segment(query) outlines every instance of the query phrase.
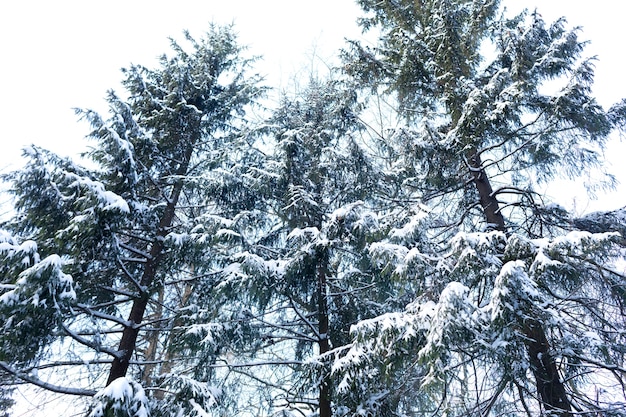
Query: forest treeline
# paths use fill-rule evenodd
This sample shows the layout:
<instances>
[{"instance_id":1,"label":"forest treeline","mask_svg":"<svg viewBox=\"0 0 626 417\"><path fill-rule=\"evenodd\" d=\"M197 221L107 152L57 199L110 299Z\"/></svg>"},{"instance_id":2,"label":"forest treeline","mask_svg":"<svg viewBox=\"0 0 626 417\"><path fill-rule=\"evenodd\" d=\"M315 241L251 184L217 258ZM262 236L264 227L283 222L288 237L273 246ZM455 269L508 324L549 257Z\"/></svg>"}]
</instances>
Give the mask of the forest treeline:
<instances>
[{"instance_id":1,"label":"forest treeline","mask_svg":"<svg viewBox=\"0 0 626 417\"><path fill-rule=\"evenodd\" d=\"M0 416L10 416L15 390L25 385L72 398L89 417L260 416L626 416L625 359L626 350L625 209L576 217L539 190L556 178L595 178L590 187L611 187L614 178L603 170L603 147L626 122L626 100L606 110L592 97L593 59L586 57L578 28L569 28L564 19L546 23L536 11L506 17L498 0L360 0L362 30L379 33L376 45L350 41L341 52L342 65L322 77L311 76L295 94L283 94L277 106L267 107L266 88L232 28L212 25L205 36L174 41L154 69L136 65L123 70L124 93L108 92L108 115L80 109L76 113L91 126L90 149L81 159L64 158L35 145L24 150L25 167L3 176L13 195L14 216L0 225Z\"/></svg>"}]
</instances>

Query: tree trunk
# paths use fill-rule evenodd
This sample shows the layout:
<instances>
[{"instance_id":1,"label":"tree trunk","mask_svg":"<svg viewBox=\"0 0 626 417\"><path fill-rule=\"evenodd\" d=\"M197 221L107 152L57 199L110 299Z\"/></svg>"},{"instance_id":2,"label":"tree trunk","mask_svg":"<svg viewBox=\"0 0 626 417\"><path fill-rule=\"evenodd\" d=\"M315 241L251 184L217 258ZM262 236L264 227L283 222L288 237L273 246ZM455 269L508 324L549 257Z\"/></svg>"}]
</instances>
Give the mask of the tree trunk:
<instances>
[{"instance_id":1,"label":"tree trunk","mask_svg":"<svg viewBox=\"0 0 626 417\"><path fill-rule=\"evenodd\" d=\"M164 247L164 241L173 223L178 202L184 185L180 177L186 174L194 148L193 142L188 144L182 161L174 174L177 179L174 185L163 214L159 222L156 235L147 259L140 283L142 293L140 297L134 300L128 319L128 323L123 331L118 350L118 355L113 360L108 378L107 385L116 379L126 375L131 357L135 351L140 325L143 320L151 295L150 288L157 274L157 269Z\"/></svg>"},{"instance_id":2,"label":"tree trunk","mask_svg":"<svg viewBox=\"0 0 626 417\"><path fill-rule=\"evenodd\" d=\"M470 172L472 176L474 184L479 194L481 206L487 223L489 228L505 232L506 229L505 221L503 216L499 209L499 204L494 193L488 177L482 166L480 155L477 151L473 150L469 156L469 164Z\"/></svg>"},{"instance_id":3,"label":"tree trunk","mask_svg":"<svg viewBox=\"0 0 626 417\"><path fill-rule=\"evenodd\" d=\"M148 362L144 368L143 375L143 379L144 387L152 387L157 367L157 363L156 361L160 338L161 330L155 330L149 333L148 340L149 340L148 345L144 353L144 359ZM156 310L152 319L159 320L163 318L164 288L160 288L158 292L158 301Z\"/></svg>"},{"instance_id":4,"label":"tree trunk","mask_svg":"<svg viewBox=\"0 0 626 417\"><path fill-rule=\"evenodd\" d=\"M549 343L541 323L536 320L530 320L523 329L527 353L528 353L532 372L535 379L538 396L546 410L560 416L571 416L571 406L564 385L560 379L559 372L553 357L549 351ZM482 162L478 153L474 151L469 157L469 165L474 184L478 192L485 219L491 228L506 232L506 225L488 177L482 166Z\"/></svg>"},{"instance_id":5,"label":"tree trunk","mask_svg":"<svg viewBox=\"0 0 626 417\"><path fill-rule=\"evenodd\" d=\"M559 373L553 357L549 354L549 344L544 331L540 323L533 319L524 329L524 334L527 338L526 345L530 360L531 368L535 377L538 394L546 410L554 415L563 416L570 416L571 407L564 386L560 379Z\"/></svg>"},{"instance_id":6,"label":"tree trunk","mask_svg":"<svg viewBox=\"0 0 626 417\"><path fill-rule=\"evenodd\" d=\"M327 295L327 272L328 254L327 249L323 248L318 252L317 267L317 284L318 312L319 354L324 355L330 351L330 346L328 333L329 329L328 304ZM331 387L330 374L324 366L319 392L319 417L331 417L332 413L331 404ZM328 358L324 358L324 365L326 362Z\"/></svg>"},{"instance_id":7,"label":"tree trunk","mask_svg":"<svg viewBox=\"0 0 626 417\"><path fill-rule=\"evenodd\" d=\"M161 362L162 364L160 370L159 375L165 375L171 373L175 348L171 346L177 335L177 329L181 324L182 320L178 316L173 322L164 347L164 356ZM193 286L189 284L185 284L182 298L179 305L179 309L186 307L191 296L193 288ZM156 390L154 393L154 397L158 400L162 400L164 398L166 391L162 390Z\"/></svg>"}]
</instances>

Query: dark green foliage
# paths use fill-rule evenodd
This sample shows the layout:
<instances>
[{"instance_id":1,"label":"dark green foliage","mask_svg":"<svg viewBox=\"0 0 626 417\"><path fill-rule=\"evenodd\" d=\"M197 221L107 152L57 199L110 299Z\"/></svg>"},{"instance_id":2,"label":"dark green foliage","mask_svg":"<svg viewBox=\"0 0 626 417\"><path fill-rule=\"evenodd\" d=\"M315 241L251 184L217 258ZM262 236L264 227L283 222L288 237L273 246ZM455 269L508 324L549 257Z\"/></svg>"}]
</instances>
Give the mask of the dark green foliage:
<instances>
[{"instance_id":1,"label":"dark green foliage","mask_svg":"<svg viewBox=\"0 0 626 417\"><path fill-rule=\"evenodd\" d=\"M0 373L0 417L11 417L11 409L15 403L12 396L14 389L8 387L13 383L12 378L4 373Z\"/></svg>"},{"instance_id":2,"label":"dark green foliage","mask_svg":"<svg viewBox=\"0 0 626 417\"><path fill-rule=\"evenodd\" d=\"M576 218L537 191L537 186L560 176L576 178L602 166L601 152L612 131L624 127L624 102L606 111L592 98L593 60L584 58L584 44L562 19L547 25L536 12L505 19L496 0L361 0L363 29L380 29L379 43L371 48L352 41L344 53L346 78L313 79L295 95L285 95L261 127L250 126L246 113L265 90L247 72L252 61L243 58L232 28L213 27L200 41L187 35L152 69L134 65L123 71L126 96L108 92L109 118L84 109L76 112L92 126L89 164L81 164L36 147L25 150L28 166L3 178L12 184L16 213L0 233L0 415L9 407L11 387L24 381L60 393L94 396L91 417L241 415L396 416L623 415L626 286L623 271L624 218L622 210ZM361 93L397 104L398 127L372 132ZM611 186L611 176L593 187Z\"/></svg>"},{"instance_id":3,"label":"dark green foliage","mask_svg":"<svg viewBox=\"0 0 626 417\"><path fill-rule=\"evenodd\" d=\"M401 113L412 123L413 128L397 130L389 139L404 172L404 181L416 190L429 205L436 206L444 199L457 201L455 213L449 221L460 218L469 226L472 218L482 215L467 164L474 164L493 180L493 195L500 201L510 227L539 235L553 223L552 219L534 215L544 206L543 198L533 190L537 184L561 176L577 178L589 170L601 167L601 150L612 128L619 124L619 106L607 114L590 95L593 78L593 60L581 58L584 44L578 40L578 29L567 30L563 19L547 26L538 13L524 14L508 20L499 18L497 1L470 1L382 2L359 2L370 16L362 20L364 27L378 26L382 31L379 45L368 49L355 43L345 54L348 72L367 81L365 87L384 90L395 95L399 101ZM488 61L480 55L480 47L494 47L495 56ZM589 186L611 186L613 179L607 174L604 183ZM420 67L420 76L411 73Z\"/></svg>"},{"instance_id":4,"label":"dark green foliage","mask_svg":"<svg viewBox=\"0 0 626 417\"><path fill-rule=\"evenodd\" d=\"M564 416L574 413L624 412L623 396L597 395L598 390L619 391L624 371L612 372L623 364L620 336L625 323L620 316L624 275L619 271L620 239L615 235L565 234L572 226L569 214L535 191L536 185L559 176L575 178L601 167L602 149L612 131L623 125L621 104L606 112L591 95L593 60L583 58L584 43L578 40L578 29L568 30L563 19L548 26L537 12L504 19L495 0L359 1L367 16L360 21L365 29L381 29L378 45L369 48L354 41L344 55L347 71L372 92L393 95L407 124L385 133L396 175L414 197L432 208L422 225L427 244L393 239L392 233L378 244L373 252L383 275L405 277L415 275L420 284L415 298L401 311L361 322L353 331L354 343L335 363L346 397L355 397L361 406L346 409L352 415L508 415L542 413ZM598 232L620 229L619 220L597 217L576 220L573 224ZM612 177L608 174L604 182L593 186L611 186ZM599 229L601 223L612 223L612 228ZM601 376L586 378L584 372Z\"/></svg>"},{"instance_id":5,"label":"dark green foliage","mask_svg":"<svg viewBox=\"0 0 626 417\"><path fill-rule=\"evenodd\" d=\"M54 339L53 333L59 326L60 321L69 314L69 307L76 299L72 277L61 271L67 262L56 255L51 255L41 260L37 245L32 241L21 242L16 238L3 231L0 242L0 253L2 261L3 279L0 298L0 317L3 324L0 336L0 362L24 365L34 363L44 347Z\"/></svg>"},{"instance_id":6,"label":"dark green foliage","mask_svg":"<svg viewBox=\"0 0 626 417\"><path fill-rule=\"evenodd\" d=\"M127 98L109 92L110 117L107 121L92 111L77 111L94 128L88 137L95 141L94 149L85 156L91 159L90 169L39 148L26 149L27 167L5 177L11 182L17 215L4 225L15 237L2 244L2 301L0 309L3 319L1 362L19 378L22 365L41 366L47 376L73 363L80 379L65 382L66 386L100 387L103 383L101 375L113 360L109 380L125 375L129 359L141 366L130 366L129 374L150 388L155 381L165 384L172 380L158 376L192 363L199 347L183 349L176 340L186 333L190 294L196 287L215 285L213 273L229 250L217 245L216 232L229 215L255 202L242 193L242 181L233 179L241 161L255 154L242 132L245 127L244 112L263 92L256 77L246 75L251 61L243 59L232 28L213 28L199 41L186 34L186 47L172 41L172 55L162 57L156 70L134 65L123 72ZM48 357L42 353L63 342L68 348L66 357ZM180 375L183 379L198 376L204 385L208 380L206 375ZM44 383L28 375L27 382ZM210 406L194 397L200 407ZM30 247L37 252L19 254ZM87 358L81 375L81 358ZM105 407L103 414L117 413ZM100 365L87 366L89 359ZM181 388L172 382L171 390ZM134 326L144 321L144 328ZM155 398L162 401L162 391ZM181 355L188 359L177 362Z\"/></svg>"},{"instance_id":7,"label":"dark green foliage","mask_svg":"<svg viewBox=\"0 0 626 417\"><path fill-rule=\"evenodd\" d=\"M266 163L265 174L273 187L257 189L263 197L265 218L257 222L255 234L244 234L235 223L230 234L247 238L241 252L233 258L234 263L225 270L225 281L218 288L227 303L221 314L221 323L227 323L220 332L229 348L236 352L239 365L248 361L259 366L232 367L231 371L242 376L241 384L248 383L251 391L259 394L264 408L293 410L298 407L316 410L325 415L339 403L329 365L329 351L349 342L349 327L362 319L375 316L388 308L387 299L393 296L392 283L373 275L368 252L369 245L380 233L379 216L370 210L382 186L380 170L359 140L363 129L358 120L360 105L353 90L345 82L312 80L300 94L284 98L268 123L268 132L275 140L274 153Z\"/></svg>"},{"instance_id":8,"label":"dark green foliage","mask_svg":"<svg viewBox=\"0 0 626 417\"><path fill-rule=\"evenodd\" d=\"M148 417L149 415L145 393L141 385L135 382L129 381L124 378L119 378L111 383L109 386L95 396L95 405L89 414L89 417Z\"/></svg>"},{"instance_id":9,"label":"dark green foliage","mask_svg":"<svg viewBox=\"0 0 626 417\"><path fill-rule=\"evenodd\" d=\"M487 234L459 234L452 243L452 252L431 265L431 272L440 286L433 285L410 303L403 312L391 313L360 322L353 331L354 343L333 365L344 378L341 384L346 396L360 398L361 406L374 411L379 407L393 406L389 413L432 413L440 407L452 415L495 413L504 410L511 415L525 415L524 407L535 410L531 392L535 390L531 375L532 361L524 344L533 323L540 322L546 328L554 354L559 356L559 368L568 381L567 390L574 398L578 407L622 409L623 405L618 398L600 396L597 404L584 397L598 388L612 390L618 388L609 380L594 381L579 374L580 368L611 370L623 363L622 328L620 294L605 284L625 281L622 275L600 265L608 265L617 255L614 236L574 232L554 240L532 241L516 234L506 238L500 231ZM405 268L411 257L398 260L398 268ZM603 294L603 300L596 299L596 294Z\"/></svg>"}]
</instances>

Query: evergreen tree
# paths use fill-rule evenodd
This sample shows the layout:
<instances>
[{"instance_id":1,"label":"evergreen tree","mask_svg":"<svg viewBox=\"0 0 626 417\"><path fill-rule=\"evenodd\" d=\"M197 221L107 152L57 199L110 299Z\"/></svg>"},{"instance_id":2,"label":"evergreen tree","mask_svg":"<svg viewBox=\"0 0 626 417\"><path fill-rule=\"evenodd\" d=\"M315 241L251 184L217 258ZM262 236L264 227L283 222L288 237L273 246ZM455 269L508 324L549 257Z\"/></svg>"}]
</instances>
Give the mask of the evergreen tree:
<instances>
[{"instance_id":1,"label":"evergreen tree","mask_svg":"<svg viewBox=\"0 0 626 417\"><path fill-rule=\"evenodd\" d=\"M268 134L275 138L274 153L265 173L271 186L263 191L266 216L265 229L258 229L229 268L223 289L238 298L254 343L241 346L236 357L240 362L246 357L249 365L241 362L229 365L236 373L244 374L261 383L258 390L269 392L270 399L258 408L289 412L309 410L321 416L332 416L338 406L335 386L330 368L331 350L343 346L348 340L349 327L360 319L372 317L385 311L385 303L391 291L389 283L379 281L370 272L367 252L369 243L379 232L378 215L371 210L379 187L378 169L365 151L360 140L361 127L357 117L359 109L354 92L342 82L311 80L310 84L295 97L285 97L268 123Z\"/></svg>"},{"instance_id":2,"label":"evergreen tree","mask_svg":"<svg viewBox=\"0 0 626 417\"><path fill-rule=\"evenodd\" d=\"M201 281L211 280L220 261L220 250L213 247L213 231L220 227L222 208L246 196L237 193L237 183L224 174L251 149L240 133L245 126L244 112L262 92L255 78L246 75L251 60L244 59L232 29L213 27L200 41L186 34L187 48L172 40L172 55L163 55L156 70L134 65L125 71L123 84L129 96L124 100L111 91L107 97L111 115L107 121L92 111L78 111L94 127L90 137L97 142L88 156L92 161L87 168L34 146L26 150L27 167L7 176L16 199L17 216L5 224L1 245L2 263L0 358L2 369L18 379L65 394L94 395L93 387L108 385L107 392L120 393L111 386L126 377L158 389L154 398L162 399L167 391L171 400L196 404L195 413L201 412L214 400L207 379L197 381L179 373L177 378L163 378L175 370L180 353L172 350L181 312L188 308L189 295ZM80 378L65 380L60 377L67 370ZM102 391L98 397L104 404L108 401ZM54 386L44 378L63 384Z\"/></svg>"},{"instance_id":3,"label":"evergreen tree","mask_svg":"<svg viewBox=\"0 0 626 417\"><path fill-rule=\"evenodd\" d=\"M538 185L559 176L578 177L602 166L601 151L612 130L626 124L626 101L605 112L592 98L593 60L582 58L584 44L562 19L548 26L536 12L505 19L498 0L358 0L364 11L363 29L380 29L379 45L370 48L353 41L345 56L349 80L313 80L297 95L286 97L260 130L249 131L244 112L263 94L231 29L214 27L199 41L186 35L187 48L173 41L171 55L162 57L156 70L134 65L123 73L127 99L109 92L110 117L106 120L92 111L78 111L94 127L89 137L96 142L86 166L37 147L26 148L27 167L4 177L12 184L17 214L0 228L0 415L10 404L10 388L24 382L56 393L94 398L90 416L207 416L210 412L249 415L478 415L626 415L626 397L623 393L626 287L623 265L625 220L623 210L575 218L535 190ZM375 94L394 96L403 125L366 139L355 82ZM611 176L597 186L611 186Z\"/></svg>"},{"instance_id":4,"label":"evergreen tree","mask_svg":"<svg viewBox=\"0 0 626 417\"><path fill-rule=\"evenodd\" d=\"M358 1L368 15L360 21L365 29L376 27L381 30L379 46L372 48L353 43L346 55L346 69L368 88L394 93L408 125L392 132L389 146L395 150L397 174L420 199L432 207L429 249L410 242L397 246L390 237L382 242L382 256L395 257L398 272L406 275L417 268L423 291L404 311L365 322L356 327L354 346L335 366L344 372L346 384L363 385L370 396L370 413L385 405L395 413L463 415L531 413L536 410L555 415L624 413L624 396L616 397L623 374L623 275L613 264L620 256L617 235L563 234L572 224L565 210L549 203L533 187L560 175L575 177L601 165L601 150L613 128L623 123L623 103L605 112L590 95L593 78L593 60L580 58L584 45L562 19L547 26L538 13L525 13L509 19L501 17L497 0L371 1ZM377 372L388 377L393 389L370 376ZM494 55L481 56L481 50L491 47ZM614 386L606 377L614 376Z\"/></svg>"}]
</instances>

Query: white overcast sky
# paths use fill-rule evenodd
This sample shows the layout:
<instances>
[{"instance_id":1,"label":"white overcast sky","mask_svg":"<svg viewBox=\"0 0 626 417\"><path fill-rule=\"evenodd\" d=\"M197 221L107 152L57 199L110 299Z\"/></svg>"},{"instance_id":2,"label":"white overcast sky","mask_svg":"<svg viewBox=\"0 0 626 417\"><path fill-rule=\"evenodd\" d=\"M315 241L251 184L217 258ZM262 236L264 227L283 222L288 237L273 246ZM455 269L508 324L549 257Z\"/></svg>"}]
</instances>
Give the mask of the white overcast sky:
<instances>
[{"instance_id":1,"label":"white overcast sky","mask_svg":"<svg viewBox=\"0 0 626 417\"><path fill-rule=\"evenodd\" d=\"M272 87L287 88L292 78L311 64L322 65L314 56L330 61L347 38L356 38L361 34L355 22L360 12L353 0L179 0L175 1L151 0L18 0L0 3L0 140L3 146L0 155L0 173L18 161L22 146L34 143L64 154L77 152L88 127L78 121L71 108L89 108L106 111L104 97L107 89L118 88L121 77L119 69L133 63L152 66L156 57L169 50L168 37L180 38L185 28L198 37L206 30L209 22L234 23L242 43L250 46L250 53L264 57L257 67ZM619 2L607 0L586 1L576 0L504 0L510 10L536 7L547 21L566 15L570 24L583 26L582 38L592 40L587 53L599 56L595 91L602 105L608 106L626 95L622 72L623 43L625 32ZM626 200L608 203L601 199L600 206L610 208L626 205ZM611 149L611 156L624 155L622 146ZM613 158L619 169L626 171L620 158ZM622 175L622 182L626 184L626 175Z\"/></svg>"}]
</instances>

